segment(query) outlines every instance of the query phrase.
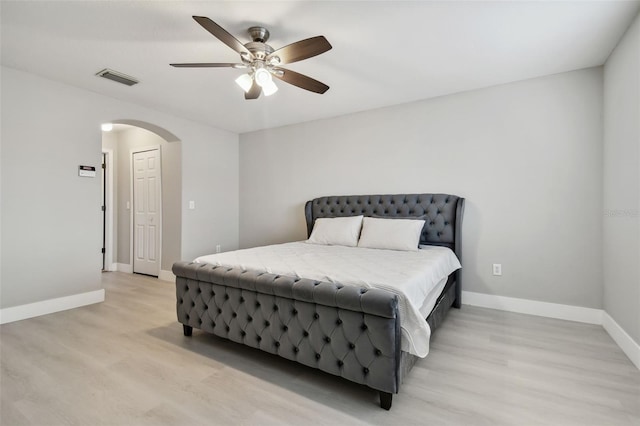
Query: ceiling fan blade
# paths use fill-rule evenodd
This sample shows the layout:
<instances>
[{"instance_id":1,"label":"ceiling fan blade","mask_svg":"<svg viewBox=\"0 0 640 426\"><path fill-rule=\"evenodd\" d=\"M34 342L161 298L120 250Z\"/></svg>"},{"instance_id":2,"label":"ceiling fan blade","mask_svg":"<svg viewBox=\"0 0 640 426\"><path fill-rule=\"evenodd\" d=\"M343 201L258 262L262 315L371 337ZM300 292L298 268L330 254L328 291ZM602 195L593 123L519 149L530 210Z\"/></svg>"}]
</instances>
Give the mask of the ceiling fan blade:
<instances>
[{"instance_id":1,"label":"ceiling fan blade","mask_svg":"<svg viewBox=\"0 0 640 426\"><path fill-rule=\"evenodd\" d=\"M247 68L246 64L238 63L172 63L171 66L176 67L189 68L212 67L222 67L243 68Z\"/></svg>"},{"instance_id":2,"label":"ceiling fan blade","mask_svg":"<svg viewBox=\"0 0 640 426\"><path fill-rule=\"evenodd\" d=\"M280 64L286 64L295 62L309 58L323 53L331 49L331 45L324 36L318 36L296 42L281 48L273 52L266 57L266 61L276 56L280 58Z\"/></svg>"},{"instance_id":3,"label":"ceiling fan blade","mask_svg":"<svg viewBox=\"0 0 640 426\"><path fill-rule=\"evenodd\" d=\"M252 85L249 91L245 93L245 99L249 100L253 99L257 99L260 96L262 89L254 80Z\"/></svg>"},{"instance_id":4,"label":"ceiling fan blade","mask_svg":"<svg viewBox=\"0 0 640 426\"><path fill-rule=\"evenodd\" d=\"M283 68L274 68L275 73L272 74L274 77L293 85L309 91L321 94L325 93L330 87L321 82L302 74ZM277 71L281 71L285 74L280 75Z\"/></svg>"},{"instance_id":5,"label":"ceiling fan blade","mask_svg":"<svg viewBox=\"0 0 640 426\"><path fill-rule=\"evenodd\" d=\"M209 18L200 16L193 16L193 19L197 21L201 26L221 41L235 51L242 55L248 55L249 59L253 57L250 51L238 40L224 29Z\"/></svg>"}]
</instances>

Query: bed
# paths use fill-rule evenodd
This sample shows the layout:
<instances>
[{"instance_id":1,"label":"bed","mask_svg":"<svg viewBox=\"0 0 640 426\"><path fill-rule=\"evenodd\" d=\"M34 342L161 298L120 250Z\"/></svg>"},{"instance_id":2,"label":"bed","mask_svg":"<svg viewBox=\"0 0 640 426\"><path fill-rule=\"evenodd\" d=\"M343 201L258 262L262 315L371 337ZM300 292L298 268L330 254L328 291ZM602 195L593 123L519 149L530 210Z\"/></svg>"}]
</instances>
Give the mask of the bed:
<instances>
[{"instance_id":1,"label":"bed","mask_svg":"<svg viewBox=\"0 0 640 426\"><path fill-rule=\"evenodd\" d=\"M178 262L172 266L176 279L177 316L185 336L190 336L194 328L300 363L369 387L379 392L381 408L391 408L393 394L398 393L403 380L419 357L403 349L402 298L392 291L368 286L346 285L335 280L323 280L243 267L239 265L201 262ZM308 236L312 235L314 223L319 219L361 215L372 218L401 218L425 220L418 242L427 249L431 246L448 248L461 260L461 233L464 199L451 194L397 194L389 195L334 196L317 198L304 204ZM450 307L460 308L461 302L460 268L444 278L425 321L432 332L442 323Z\"/></svg>"}]
</instances>

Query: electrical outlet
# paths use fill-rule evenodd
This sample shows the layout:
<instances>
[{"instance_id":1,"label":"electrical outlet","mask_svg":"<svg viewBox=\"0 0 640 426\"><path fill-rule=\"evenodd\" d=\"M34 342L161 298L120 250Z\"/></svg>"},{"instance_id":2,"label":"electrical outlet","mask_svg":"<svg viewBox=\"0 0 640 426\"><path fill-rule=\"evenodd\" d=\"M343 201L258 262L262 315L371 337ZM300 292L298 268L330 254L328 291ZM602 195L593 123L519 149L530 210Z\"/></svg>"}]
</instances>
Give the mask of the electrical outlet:
<instances>
[{"instance_id":1,"label":"electrical outlet","mask_svg":"<svg viewBox=\"0 0 640 426\"><path fill-rule=\"evenodd\" d=\"M216 253L220 253L221 251L221 245L216 245Z\"/></svg>"},{"instance_id":2,"label":"electrical outlet","mask_svg":"<svg viewBox=\"0 0 640 426\"><path fill-rule=\"evenodd\" d=\"M500 264L493 264L493 275L496 276L501 276L502 274L502 265Z\"/></svg>"}]
</instances>

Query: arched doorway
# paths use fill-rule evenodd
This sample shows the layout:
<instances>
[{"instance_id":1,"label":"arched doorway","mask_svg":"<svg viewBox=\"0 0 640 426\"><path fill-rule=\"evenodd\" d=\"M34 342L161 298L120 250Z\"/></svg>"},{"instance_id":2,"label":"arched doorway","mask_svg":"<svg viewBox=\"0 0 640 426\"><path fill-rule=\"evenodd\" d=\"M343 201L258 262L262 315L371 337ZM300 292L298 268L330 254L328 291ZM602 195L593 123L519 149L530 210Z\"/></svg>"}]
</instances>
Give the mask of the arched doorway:
<instances>
[{"instance_id":1,"label":"arched doorway","mask_svg":"<svg viewBox=\"0 0 640 426\"><path fill-rule=\"evenodd\" d=\"M111 207L111 227L107 212L105 221L106 259L112 259L105 269L111 271L134 272L136 248L136 235L134 227L135 192L133 182L133 162L135 153L148 152L157 149L161 175L160 186L161 225L157 250L159 261L157 276L161 279L172 280L171 265L181 257L181 217L182 181L181 141L172 133L156 125L138 120L119 119L112 121L113 129L109 132L103 132L102 147L107 156L107 185L111 181L112 198ZM110 192L107 187L107 200Z\"/></svg>"}]
</instances>

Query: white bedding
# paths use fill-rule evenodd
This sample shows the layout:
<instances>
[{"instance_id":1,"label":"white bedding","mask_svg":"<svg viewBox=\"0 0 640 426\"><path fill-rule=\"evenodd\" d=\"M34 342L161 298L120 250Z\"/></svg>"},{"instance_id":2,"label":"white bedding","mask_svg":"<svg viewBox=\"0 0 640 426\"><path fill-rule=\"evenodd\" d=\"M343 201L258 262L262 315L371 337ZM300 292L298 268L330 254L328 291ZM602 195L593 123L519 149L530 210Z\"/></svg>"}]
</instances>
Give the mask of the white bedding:
<instances>
[{"instance_id":1,"label":"white bedding","mask_svg":"<svg viewBox=\"0 0 640 426\"><path fill-rule=\"evenodd\" d=\"M432 246L423 246L417 251L403 251L311 244L304 242L295 242L234 251L198 257L194 262L237 267L243 269L357 286L383 289L398 294L402 336L402 350L420 357L425 357L429 350L430 329L421 311L433 305L440 292L437 287L443 288L447 276L461 267L456 255L448 248Z\"/></svg>"}]
</instances>

